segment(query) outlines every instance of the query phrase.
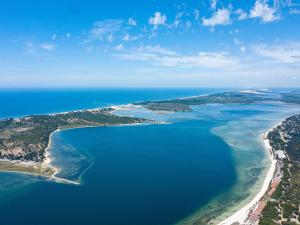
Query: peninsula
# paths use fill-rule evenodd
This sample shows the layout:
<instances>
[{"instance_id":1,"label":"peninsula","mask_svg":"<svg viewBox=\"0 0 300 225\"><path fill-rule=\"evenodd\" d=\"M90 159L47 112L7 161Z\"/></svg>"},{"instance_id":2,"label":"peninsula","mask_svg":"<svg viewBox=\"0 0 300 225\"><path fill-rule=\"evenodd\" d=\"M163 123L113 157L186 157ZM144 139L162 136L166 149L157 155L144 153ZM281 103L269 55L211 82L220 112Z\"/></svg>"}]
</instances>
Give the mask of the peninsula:
<instances>
[{"instance_id":1,"label":"peninsula","mask_svg":"<svg viewBox=\"0 0 300 225\"><path fill-rule=\"evenodd\" d=\"M101 108L99 109L83 110L46 115L36 115L19 118L12 118L0 120L0 171L28 173L54 178L58 170L49 164L51 161L46 151L50 149L51 134L57 130L85 127L92 127L114 125L119 125L141 123L145 121L144 119L129 117L117 116L110 113L114 110L110 108Z\"/></svg>"},{"instance_id":2,"label":"peninsula","mask_svg":"<svg viewBox=\"0 0 300 225\"><path fill-rule=\"evenodd\" d=\"M172 99L168 100L154 101L147 101L136 103L135 104L142 106L153 111L167 111L182 112L191 111L193 105L216 104L249 104L257 102L268 101L284 102L287 103L300 104L300 94L296 93L279 93L268 90L261 89L263 90L253 90L231 91L220 93L198 96L183 98Z\"/></svg>"},{"instance_id":3,"label":"peninsula","mask_svg":"<svg viewBox=\"0 0 300 225\"><path fill-rule=\"evenodd\" d=\"M120 125L141 123L149 120L126 116L118 116L111 113L116 109L112 108L103 108L75 111L45 115L35 115L18 118L12 118L0 120L0 171L28 173L41 176L55 180L59 182L74 183L74 182L55 177L59 170L51 165L51 157L49 157L49 153L51 142L51 135L54 131L72 128L89 127ZM288 205L282 196L286 196L290 199L294 196L299 196L297 171L299 171L297 147L299 147L299 133L300 115L289 118L266 136L272 148L271 154L276 160L276 173L270 175L271 183L267 185L268 192L264 191L259 199L247 211L247 220L253 220L255 223L268 224L272 221L276 224L284 224L283 221L299 221L298 217L297 210L290 210L287 217L286 209L295 209L300 203L295 202ZM153 111L165 111L184 112L191 111L193 105L216 104L252 104L265 101L282 102L293 104L300 104L300 95L296 93L280 93L267 90L245 90L243 91L234 91L193 97L156 101L150 101L134 103L134 105L143 107ZM276 215L280 212L280 218L270 218L270 215ZM286 191L287 185L290 185L291 191Z\"/></svg>"}]
</instances>

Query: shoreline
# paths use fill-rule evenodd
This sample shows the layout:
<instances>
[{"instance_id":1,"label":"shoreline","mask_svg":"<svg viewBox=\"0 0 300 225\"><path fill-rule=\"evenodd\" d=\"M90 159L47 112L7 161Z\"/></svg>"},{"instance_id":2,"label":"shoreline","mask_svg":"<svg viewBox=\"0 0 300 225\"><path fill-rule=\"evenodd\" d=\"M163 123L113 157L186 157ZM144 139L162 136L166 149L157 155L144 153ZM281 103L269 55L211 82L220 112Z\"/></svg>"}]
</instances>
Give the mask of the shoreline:
<instances>
[{"instance_id":1,"label":"shoreline","mask_svg":"<svg viewBox=\"0 0 300 225\"><path fill-rule=\"evenodd\" d=\"M271 182L274 177L276 169L276 165L278 161L274 156L274 150L269 143L269 139L267 137L269 132L271 131L282 123L285 119L285 118L268 130L262 134L261 133L260 137L263 141L264 147L268 154L271 163L270 166L263 183L262 186L257 194L245 205L240 209L224 220L217 224L220 225L231 225L236 223L243 224L252 224L248 222L251 212L253 212L258 205L260 201L264 196L267 192L270 186Z\"/></svg>"},{"instance_id":2,"label":"shoreline","mask_svg":"<svg viewBox=\"0 0 300 225\"><path fill-rule=\"evenodd\" d=\"M59 128L51 133L49 136L48 146L45 149L45 158L42 162L26 161L18 160L0 159L0 172L7 173L16 173L29 175L46 179L54 182L67 184L80 185L80 181L75 181L55 176L62 170L60 168L52 165L51 153L52 137L54 133L72 129L77 129L92 128L110 126L114 127L115 126L136 126L146 124L144 125L159 124L161 123L158 121L154 121L148 120L148 123L144 122L139 122L124 124L103 125L95 126L69 127L63 128ZM99 110L100 108L95 109L88 109L91 110ZM52 115L60 114L61 113L56 113ZM74 112L73 110L69 112ZM67 111L63 113L68 113Z\"/></svg>"},{"instance_id":3,"label":"shoreline","mask_svg":"<svg viewBox=\"0 0 300 225\"><path fill-rule=\"evenodd\" d=\"M64 130L86 128L92 128L106 126L132 126L146 124L160 124L160 121L149 120L145 120L147 121L140 122L114 124L88 125L69 127L59 127L49 135L49 138L47 146L45 149L44 158L41 162L30 161L16 160L12 160L4 158L0 158L0 172L13 173L17 173L35 176L49 180L59 183L64 183L68 184L81 185L80 181L75 181L55 176L63 169L52 165L51 151L52 139L53 134ZM45 115L52 116L71 113L78 112L91 112L98 111L104 109L111 109L107 113L115 116L114 112L120 110L131 110L142 106L135 105L131 103L128 104L116 105L92 108L90 108L58 112L52 113L38 114L18 116L16 117L0 118L0 120L12 119L17 120L20 118L25 118L40 115Z\"/></svg>"},{"instance_id":4,"label":"shoreline","mask_svg":"<svg viewBox=\"0 0 300 225\"><path fill-rule=\"evenodd\" d=\"M59 183L78 185L80 185L80 182L70 180L58 177L56 175L60 170L59 168L52 165L51 164L52 160L50 156L51 145L52 135L57 132L61 131L61 128L56 130L50 134L49 139L48 145L45 149L45 158L42 163L30 161L12 160L4 159L0 159L0 163L4 164L5 169L0 169L0 172L7 173L13 173L29 175L42 178ZM30 170L34 170L36 169L38 171L31 171L33 172L26 171L26 169ZM16 167L14 168L16 169L11 169L12 166Z\"/></svg>"},{"instance_id":5,"label":"shoreline","mask_svg":"<svg viewBox=\"0 0 300 225\"><path fill-rule=\"evenodd\" d=\"M268 139L266 138L269 132L282 123L285 118L278 123L260 136L262 139L264 144L264 148L268 151L270 162L270 167L267 173L261 188L254 198L247 204L227 218L221 222L218 223L218 225L230 225L233 223L238 222L242 224L248 219L250 214L255 208L260 200L264 195L267 191L274 176L276 169L276 165L277 161L274 157L273 152L274 151L270 145ZM52 137L54 133L70 129L91 128L95 127L108 126L131 126L144 124L146 122L140 122L136 123L122 124L107 125L91 126L73 127L59 128L51 133L49 137L49 141L47 146L45 149L45 159L41 163L28 161L13 161L4 159L0 159L0 163L2 161L10 162L18 164L22 166L26 165L28 167L40 166L45 169L52 169L54 172L50 175L34 172L28 172L20 170L2 170L0 167L0 172L8 172L21 173L36 176L43 177L50 180L61 183L66 183L80 185L80 182L79 182L57 177L56 175L61 171L61 169L52 165L51 152ZM128 104L114 105L103 107L75 110L67 112L62 112L46 114L47 115L51 115L64 114L74 112L91 111L95 111L100 110L104 108L110 108L111 110L108 114L112 114L117 111L122 110L127 110L129 111L138 108L145 108L142 106L133 104L132 102ZM165 124L165 122L156 121L152 120L147 120L152 124ZM192 98L190 97L184 97L180 99ZM201 96L206 96L204 95L198 95Z\"/></svg>"}]
</instances>

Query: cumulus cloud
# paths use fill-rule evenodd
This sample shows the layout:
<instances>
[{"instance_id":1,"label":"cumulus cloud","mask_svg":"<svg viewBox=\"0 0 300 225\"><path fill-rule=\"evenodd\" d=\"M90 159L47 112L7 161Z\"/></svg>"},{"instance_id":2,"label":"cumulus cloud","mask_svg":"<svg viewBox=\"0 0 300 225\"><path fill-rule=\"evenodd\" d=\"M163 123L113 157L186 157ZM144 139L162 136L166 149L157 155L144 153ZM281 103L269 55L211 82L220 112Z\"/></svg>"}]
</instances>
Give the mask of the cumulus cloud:
<instances>
[{"instance_id":1,"label":"cumulus cloud","mask_svg":"<svg viewBox=\"0 0 300 225\"><path fill-rule=\"evenodd\" d=\"M204 26L211 26L222 25L226 25L231 23L230 15L230 11L231 10L223 8L225 9L219 9L213 14L211 18L203 18L202 22Z\"/></svg>"},{"instance_id":2,"label":"cumulus cloud","mask_svg":"<svg viewBox=\"0 0 300 225\"><path fill-rule=\"evenodd\" d=\"M135 19L131 18L128 19L128 24L131 26L136 26L137 25L137 21Z\"/></svg>"},{"instance_id":3,"label":"cumulus cloud","mask_svg":"<svg viewBox=\"0 0 300 225\"><path fill-rule=\"evenodd\" d=\"M245 52L246 51L246 47L242 45L240 48L241 53L242 52Z\"/></svg>"},{"instance_id":4,"label":"cumulus cloud","mask_svg":"<svg viewBox=\"0 0 300 225\"><path fill-rule=\"evenodd\" d=\"M110 42L112 42L114 39L113 34L111 33L107 36L107 40Z\"/></svg>"},{"instance_id":5,"label":"cumulus cloud","mask_svg":"<svg viewBox=\"0 0 300 225\"><path fill-rule=\"evenodd\" d=\"M138 35L140 36L131 36L130 34L126 33L125 33L122 38L123 41L133 41L137 40L142 36Z\"/></svg>"},{"instance_id":6,"label":"cumulus cloud","mask_svg":"<svg viewBox=\"0 0 300 225\"><path fill-rule=\"evenodd\" d=\"M192 22L190 21L186 21L185 23L185 27L188 31L192 26Z\"/></svg>"},{"instance_id":7,"label":"cumulus cloud","mask_svg":"<svg viewBox=\"0 0 300 225\"><path fill-rule=\"evenodd\" d=\"M160 12L155 12L154 16L149 18L149 21L148 21L150 25L152 25L156 28L160 25L165 25L166 23L167 18L165 14L163 14Z\"/></svg>"},{"instance_id":8,"label":"cumulus cloud","mask_svg":"<svg viewBox=\"0 0 300 225\"><path fill-rule=\"evenodd\" d=\"M122 26L122 21L120 20L110 20L110 19L108 20L98 21L94 23L92 29L90 30L90 34L91 38L97 39L102 41L105 40L112 41L113 34L120 31Z\"/></svg>"},{"instance_id":9,"label":"cumulus cloud","mask_svg":"<svg viewBox=\"0 0 300 225\"><path fill-rule=\"evenodd\" d=\"M211 1L210 5L213 10L215 10L217 5L217 0L211 0Z\"/></svg>"},{"instance_id":10,"label":"cumulus cloud","mask_svg":"<svg viewBox=\"0 0 300 225\"><path fill-rule=\"evenodd\" d=\"M199 19L200 15L200 11L197 9L195 9L194 12L194 19L197 21Z\"/></svg>"},{"instance_id":11,"label":"cumulus cloud","mask_svg":"<svg viewBox=\"0 0 300 225\"><path fill-rule=\"evenodd\" d=\"M130 35L127 33L123 36L122 40L126 41L130 41L131 39Z\"/></svg>"},{"instance_id":12,"label":"cumulus cloud","mask_svg":"<svg viewBox=\"0 0 300 225\"><path fill-rule=\"evenodd\" d=\"M235 59L225 52L200 52L194 55L182 55L170 50L168 50L159 46L143 46L138 49L125 53L116 55L118 57L124 60L133 61L141 61L149 63L158 66L164 67L168 67L181 68L179 67L188 68L196 67L199 68L212 68L229 69L235 67L239 65L239 61Z\"/></svg>"},{"instance_id":13,"label":"cumulus cloud","mask_svg":"<svg viewBox=\"0 0 300 225\"><path fill-rule=\"evenodd\" d=\"M115 48L113 48L117 51L121 51L125 49L124 48L123 44L118 44L120 45L115 46Z\"/></svg>"},{"instance_id":14,"label":"cumulus cloud","mask_svg":"<svg viewBox=\"0 0 300 225\"><path fill-rule=\"evenodd\" d=\"M174 20L173 25L173 26L177 28L181 22L181 19L183 15L183 12L178 12L178 14L177 12Z\"/></svg>"},{"instance_id":15,"label":"cumulus cloud","mask_svg":"<svg viewBox=\"0 0 300 225\"><path fill-rule=\"evenodd\" d=\"M43 44L41 44L40 47L41 48L48 51L53 51L56 47L56 46L51 44L45 43Z\"/></svg>"},{"instance_id":16,"label":"cumulus cloud","mask_svg":"<svg viewBox=\"0 0 300 225\"><path fill-rule=\"evenodd\" d=\"M248 16L246 12L245 12L241 9L237 9L235 12L235 14L239 15L238 16L238 20L242 20L247 19Z\"/></svg>"},{"instance_id":17,"label":"cumulus cloud","mask_svg":"<svg viewBox=\"0 0 300 225\"><path fill-rule=\"evenodd\" d=\"M271 8L265 0L256 0L254 7L250 10L250 17L253 18L260 18L264 24L265 23L272 22L277 20L280 18L279 15L277 15L276 9L272 7Z\"/></svg>"},{"instance_id":18,"label":"cumulus cloud","mask_svg":"<svg viewBox=\"0 0 300 225\"><path fill-rule=\"evenodd\" d=\"M292 8L289 10L289 14L296 14L300 15L300 10L298 9Z\"/></svg>"},{"instance_id":19,"label":"cumulus cloud","mask_svg":"<svg viewBox=\"0 0 300 225\"><path fill-rule=\"evenodd\" d=\"M234 38L234 42L236 46L238 46L240 51L243 52L247 51L246 50L246 48L243 44L238 38Z\"/></svg>"},{"instance_id":20,"label":"cumulus cloud","mask_svg":"<svg viewBox=\"0 0 300 225\"><path fill-rule=\"evenodd\" d=\"M290 44L270 45L258 45L253 47L255 53L259 55L276 61L277 62L289 64L296 64L300 65L300 43L288 43Z\"/></svg>"}]
</instances>

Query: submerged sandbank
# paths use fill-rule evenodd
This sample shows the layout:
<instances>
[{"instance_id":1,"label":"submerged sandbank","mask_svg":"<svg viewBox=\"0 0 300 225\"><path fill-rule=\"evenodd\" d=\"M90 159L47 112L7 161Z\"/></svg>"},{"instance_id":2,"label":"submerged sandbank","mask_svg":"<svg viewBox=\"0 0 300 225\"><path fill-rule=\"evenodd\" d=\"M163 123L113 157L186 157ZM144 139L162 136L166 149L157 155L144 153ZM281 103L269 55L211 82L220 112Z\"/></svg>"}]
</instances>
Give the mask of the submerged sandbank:
<instances>
[{"instance_id":1,"label":"submerged sandbank","mask_svg":"<svg viewBox=\"0 0 300 225\"><path fill-rule=\"evenodd\" d=\"M253 212L257 206L258 206L260 201L266 193L268 191L270 184L274 177L276 169L277 159L275 158L274 151L269 142L268 135L268 133L281 124L283 122L279 122L274 126L262 135L259 137L263 140L264 146L265 148L268 153L271 164L264 180L263 184L261 188L254 198L247 204L240 209L229 217L222 221L223 222L218 223L218 225L231 225L236 223L243 224L249 224L249 219L251 212ZM285 120L284 118L282 121Z\"/></svg>"}]
</instances>

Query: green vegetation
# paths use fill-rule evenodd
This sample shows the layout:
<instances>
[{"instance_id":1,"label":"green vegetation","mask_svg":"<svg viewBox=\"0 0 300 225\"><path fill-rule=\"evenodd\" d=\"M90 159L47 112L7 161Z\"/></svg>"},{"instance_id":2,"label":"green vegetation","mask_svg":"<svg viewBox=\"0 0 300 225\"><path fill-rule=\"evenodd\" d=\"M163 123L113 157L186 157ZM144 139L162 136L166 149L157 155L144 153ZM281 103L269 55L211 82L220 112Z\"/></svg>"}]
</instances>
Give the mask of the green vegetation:
<instances>
[{"instance_id":1,"label":"green vegetation","mask_svg":"<svg viewBox=\"0 0 300 225\"><path fill-rule=\"evenodd\" d=\"M194 97L169 100L159 101L150 101L138 103L144 107L154 111L158 110L173 111L191 111L190 106L195 105L199 105L212 103L227 104L246 104L253 103L257 101L261 101L265 99L260 96L251 94L247 94L236 92L226 92L224 93L214 94L203 96Z\"/></svg>"},{"instance_id":2,"label":"green vegetation","mask_svg":"<svg viewBox=\"0 0 300 225\"><path fill-rule=\"evenodd\" d=\"M58 129L74 128L78 127L95 126L115 125L136 123L143 122L143 119L128 117L122 117L111 114L109 109L97 109L93 110L76 111L67 113L48 115L38 115L26 117L18 119L8 119L0 121L0 158L5 158L11 160L20 160L42 162L45 156L45 150L48 145L50 134Z\"/></svg>"},{"instance_id":3,"label":"green vegetation","mask_svg":"<svg viewBox=\"0 0 300 225\"><path fill-rule=\"evenodd\" d=\"M249 104L257 102L268 101L278 101L282 102L300 104L300 94L295 93L285 94L287 93L263 92L247 92L232 91L228 92L207 95L187 98L181 98L168 100L154 101L147 101L138 103L137 104L154 111L173 111L177 112L191 111L191 106L196 105L211 104L215 103L216 104Z\"/></svg>"},{"instance_id":4,"label":"green vegetation","mask_svg":"<svg viewBox=\"0 0 300 225\"><path fill-rule=\"evenodd\" d=\"M262 217L259 224L263 225L276 224L282 224L286 225L299 224L300 214L300 162L300 114L288 118L279 126L276 129L269 133L268 137L271 145L274 149L280 149L285 151L288 155L288 159L283 160L283 168L282 166L283 175L282 180L275 192L262 213Z\"/></svg>"}]
</instances>

